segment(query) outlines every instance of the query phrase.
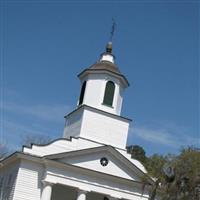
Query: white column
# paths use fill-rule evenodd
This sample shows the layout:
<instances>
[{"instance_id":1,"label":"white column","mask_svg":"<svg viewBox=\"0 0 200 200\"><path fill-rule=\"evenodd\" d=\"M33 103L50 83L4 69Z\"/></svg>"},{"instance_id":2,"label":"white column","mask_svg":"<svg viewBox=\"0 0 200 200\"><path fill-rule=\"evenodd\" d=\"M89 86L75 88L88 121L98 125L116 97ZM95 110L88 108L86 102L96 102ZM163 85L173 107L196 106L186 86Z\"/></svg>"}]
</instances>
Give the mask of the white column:
<instances>
[{"instance_id":1,"label":"white column","mask_svg":"<svg viewBox=\"0 0 200 200\"><path fill-rule=\"evenodd\" d=\"M86 195L87 191L82 190L78 190L77 199L75 200L86 200Z\"/></svg>"},{"instance_id":2,"label":"white column","mask_svg":"<svg viewBox=\"0 0 200 200\"><path fill-rule=\"evenodd\" d=\"M41 200L51 200L52 189L52 185L54 184L47 182L43 182L44 186L43 187L42 195L41 196Z\"/></svg>"}]
</instances>

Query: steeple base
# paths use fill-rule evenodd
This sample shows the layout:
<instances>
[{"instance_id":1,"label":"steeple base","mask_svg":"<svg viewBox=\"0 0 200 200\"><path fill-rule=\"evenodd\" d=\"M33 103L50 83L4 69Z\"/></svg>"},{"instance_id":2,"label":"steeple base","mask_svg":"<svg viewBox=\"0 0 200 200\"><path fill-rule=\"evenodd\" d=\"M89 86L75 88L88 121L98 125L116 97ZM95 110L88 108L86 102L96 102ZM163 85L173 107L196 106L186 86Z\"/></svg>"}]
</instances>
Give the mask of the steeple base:
<instances>
[{"instance_id":1,"label":"steeple base","mask_svg":"<svg viewBox=\"0 0 200 200\"><path fill-rule=\"evenodd\" d=\"M86 105L83 105L71 113L66 116L66 122L64 130L64 138L69 138L70 136L79 137L85 138L88 139L108 145L124 149L126 148L127 138L129 125L131 121L131 120L123 117L106 112Z\"/></svg>"}]
</instances>

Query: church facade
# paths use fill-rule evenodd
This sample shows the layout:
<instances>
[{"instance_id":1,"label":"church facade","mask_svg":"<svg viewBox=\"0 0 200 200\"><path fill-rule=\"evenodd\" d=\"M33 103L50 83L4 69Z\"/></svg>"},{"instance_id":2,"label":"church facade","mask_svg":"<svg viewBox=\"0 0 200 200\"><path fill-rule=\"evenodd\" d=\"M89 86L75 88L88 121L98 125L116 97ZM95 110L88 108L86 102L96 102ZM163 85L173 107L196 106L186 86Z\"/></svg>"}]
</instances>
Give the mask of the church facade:
<instances>
[{"instance_id":1,"label":"church facade","mask_svg":"<svg viewBox=\"0 0 200 200\"><path fill-rule=\"evenodd\" d=\"M154 183L153 179L148 176L144 167L139 161L134 159L127 153L126 148L129 126L131 120L125 117L121 116L121 111L123 99L123 92L129 85L128 81L125 76L121 73L115 63L115 58L112 52L112 43L108 43L105 51L97 62L83 71L78 76L82 85L79 99L77 107L74 111L65 116L65 125L63 137L52 142L46 145L38 145L34 144L29 147L23 147L22 151L14 153L0 162L0 200L102 200L115 200L119 199L128 200L145 200L149 199L149 192L151 187Z\"/></svg>"}]
</instances>

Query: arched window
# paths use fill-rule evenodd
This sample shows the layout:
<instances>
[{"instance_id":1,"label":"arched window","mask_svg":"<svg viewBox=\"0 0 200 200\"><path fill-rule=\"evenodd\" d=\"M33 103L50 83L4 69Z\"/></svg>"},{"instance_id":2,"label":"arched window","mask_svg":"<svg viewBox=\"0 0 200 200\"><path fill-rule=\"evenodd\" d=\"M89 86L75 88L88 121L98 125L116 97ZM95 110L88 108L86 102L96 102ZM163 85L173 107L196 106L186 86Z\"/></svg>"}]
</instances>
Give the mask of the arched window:
<instances>
[{"instance_id":1,"label":"arched window","mask_svg":"<svg viewBox=\"0 0 200 200\"><path fill-rule=\"evenodd\" d=\"M79 104L80 106L83 102L84 96L86 85L86 81L85 81L82 86L80 95L79 100Z\"/></svg>"},{"instance_id":2,"label":"arched window","mask_svg":"<svg viewBox=\"0 0 200 200\"><path fill-rule=\"evenodd\" d=\"M112 106L113 102L114 95L115 89L115 85L112 81L108 81L106 84L104 97L103 104L110 106Z\"/></svg>"}]
</instances>

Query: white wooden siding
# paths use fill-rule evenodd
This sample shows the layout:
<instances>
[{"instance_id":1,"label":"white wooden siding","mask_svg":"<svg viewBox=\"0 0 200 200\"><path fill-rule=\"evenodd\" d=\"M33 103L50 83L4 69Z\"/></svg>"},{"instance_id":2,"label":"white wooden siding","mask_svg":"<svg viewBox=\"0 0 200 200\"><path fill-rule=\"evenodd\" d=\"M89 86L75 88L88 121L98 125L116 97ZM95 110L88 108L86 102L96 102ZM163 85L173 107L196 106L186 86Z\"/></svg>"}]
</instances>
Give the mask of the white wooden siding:
<instances>
[{"instance_id":1,"label":"white wooden siding","mask_svg":"<svg viewBox=\"0 0 200 200\"><path fill-rule=\"evenodd\" d=\"M14 195L13 200L40 200L42 186L42 182L41 182L43 175L43 166L37 163L32 162L28 161L22 160L20 164L20 168L18 172L18 175L16 183L15 191Z\"/></svg>"},{"instance_id":2,"label":"white wooden siding","mask_svg":"<svg viewBox=\"0 0 200 200\"><path fill-rule=\"evenodd\" d=\"M14 162L8 166L2 167L0 170L0 185L2 182L2 185L0 187L0 200L3 200L7 198L8 200L12 200L13 198L14 193L15 189L16 179L19 167L19 163L18 162Z\"/></svg>"}]
</instances>

